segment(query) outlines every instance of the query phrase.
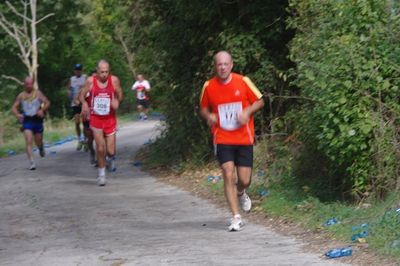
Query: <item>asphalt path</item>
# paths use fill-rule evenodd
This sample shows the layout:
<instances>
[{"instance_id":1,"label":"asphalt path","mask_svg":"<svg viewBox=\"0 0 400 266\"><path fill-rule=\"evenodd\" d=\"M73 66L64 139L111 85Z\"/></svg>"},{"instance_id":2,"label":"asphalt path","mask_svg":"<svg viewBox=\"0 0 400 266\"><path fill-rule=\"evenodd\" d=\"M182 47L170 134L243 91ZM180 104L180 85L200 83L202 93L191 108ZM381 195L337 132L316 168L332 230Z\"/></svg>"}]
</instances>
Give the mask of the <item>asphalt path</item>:
<instances>
[{"instance_id":1,"label":"asphalt path","mask_svg":"<svg viewBox=\"0 0 400 266\"><path fill-rule=\"evenodd\" d=\"M179 189L156 181L156 179L133 165L134 155L141 146L157 136L159 125L157 121L142 121L123 125L119 130L117 136L117 172L108 173L108 183L104 188L96 185L97 170L89 164L88 153L75 151L75 142L49 147L45 159L35 154L37 170L29 171L25 153L0 160L0 265L112 265L261 265L345 265L333 260L324 259L322 255L306 252L302 243L289 237L280 235L263 226L248 222L242 232L227 232L228 211Z\"/></svg>"}]
</instances>

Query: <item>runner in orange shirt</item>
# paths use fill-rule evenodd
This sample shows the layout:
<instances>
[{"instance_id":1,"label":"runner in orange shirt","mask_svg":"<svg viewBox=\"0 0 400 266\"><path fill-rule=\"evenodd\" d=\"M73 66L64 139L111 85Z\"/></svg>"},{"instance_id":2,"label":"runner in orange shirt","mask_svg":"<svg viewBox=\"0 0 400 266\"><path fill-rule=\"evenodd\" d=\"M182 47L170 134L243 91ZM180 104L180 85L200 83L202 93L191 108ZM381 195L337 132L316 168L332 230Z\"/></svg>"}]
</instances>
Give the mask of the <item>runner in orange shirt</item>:
<instances>
[{"instance_id":1,"label":"runner in orange shirt","mask_svg":"<svg viewBox=\"0 0 400 266\"><path fill-rule=\"evenodd\" d=\"M249 212L251 208L251 200L244 190L250 185L252 172L253 160L254 128L254 122L253 115L264 106L264 101L262 95L249 78L232 72L233 62L231 55L225 51L221 51L214 55L214 68L216 73L215 77L205 82L201 95L200 102L200 114L207 122L211 129L215 149L215 153L220 164L224 181L224 189L226 198L233 216L231 223L228 227L229 231L237 231L242 230L243 224L239 210L239 202L243 211ZM236 169L237 178L235 174Z\"/></svg>"}]
</instances>

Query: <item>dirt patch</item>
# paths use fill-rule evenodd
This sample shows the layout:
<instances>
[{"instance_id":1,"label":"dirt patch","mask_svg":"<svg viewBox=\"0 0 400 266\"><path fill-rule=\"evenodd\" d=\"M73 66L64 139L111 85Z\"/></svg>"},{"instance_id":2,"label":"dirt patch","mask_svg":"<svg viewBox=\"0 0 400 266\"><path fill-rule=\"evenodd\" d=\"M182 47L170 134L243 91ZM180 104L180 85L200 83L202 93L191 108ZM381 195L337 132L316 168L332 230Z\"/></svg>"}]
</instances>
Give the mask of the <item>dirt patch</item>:
<instances>
[{"instance_id":1,"label":"dirt patch","mask_svg":"<svg viewBox=\"0 0 400 266\"><path fill-rule=\"evenodd\" d=\"M321 254L321 258L325 259L324 253L333 248L339 247L343 247L351 245L353 249L353 254L352 256L335 259L339 262L346 263L353 265L400 265L400 263L377 255L369 248L367 243L351 244L334 239L327 233L321 230L310 230L301 225L288 220L270 216L262 210L260 206L263 200L269 199L252 198L253 204L252 211L244 216L247 220L267 227L281 234L295 238L304 244L304 250L312 253ZM210 166L204 167L200 170L189 170L179 173L170 169L163 168L153 169L144 168L143 170L152 174L160 182L175 186L187 191L196 196L206 199L222 208L228 208L223 193L213 190L206 184L207 176L216 176L220 175L220 170L214 165Z\"/></svg>"}]
</instances>

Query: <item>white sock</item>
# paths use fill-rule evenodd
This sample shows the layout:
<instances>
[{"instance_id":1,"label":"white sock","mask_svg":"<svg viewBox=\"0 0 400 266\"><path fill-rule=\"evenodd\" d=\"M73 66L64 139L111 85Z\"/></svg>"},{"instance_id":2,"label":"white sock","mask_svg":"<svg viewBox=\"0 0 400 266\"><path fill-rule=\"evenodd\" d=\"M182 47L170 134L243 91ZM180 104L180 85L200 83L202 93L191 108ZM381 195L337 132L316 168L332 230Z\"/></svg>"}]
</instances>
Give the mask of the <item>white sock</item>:
<instances>
[{"instance_id":1,"label":"white sock","mask_svg":"<svg viewBox=\"0 0 400 266\"><path fill-rule=\"evenodd\" d=\"M234 214L234 218L241 219L241 215L240 214L236 214L235 216Z\"/></svg>"},{"instance_id":2,"label":"white sock","mask_svg":"<svg viewBox=\"0 0 400 266\"><path fill-rule=\"evenodd\" d=\"M98 172L99 176L105 176L105 168L98 168Z\"/></svg>"}]
</instances>

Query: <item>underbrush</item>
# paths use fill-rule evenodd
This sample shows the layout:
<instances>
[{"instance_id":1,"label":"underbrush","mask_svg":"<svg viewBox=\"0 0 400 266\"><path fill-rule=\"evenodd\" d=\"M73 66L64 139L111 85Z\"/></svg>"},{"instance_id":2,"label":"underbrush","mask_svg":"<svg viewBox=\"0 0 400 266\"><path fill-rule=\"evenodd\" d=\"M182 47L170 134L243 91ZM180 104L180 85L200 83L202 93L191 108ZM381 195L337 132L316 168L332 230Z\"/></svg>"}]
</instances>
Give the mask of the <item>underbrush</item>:
<instances>
[{"instance_id":1,"label":"underbrush","mask_svg":"<svg viewBox=\"0 0 400 266\"><path fill-rule=\"evenodd\" d=\"M368 245L368 248L382 255L388 255L400 259L400 196L395 191L382 200L369 200L369 202L339 201L340 197L328 196L333 194L328 186L309 183L296 175L298 168L297 148L281 139L264 139L255 147L255 170L253 176L253 184L249 190L254 198L260 195L260 191L264 191L264 196L260 206L268 214L277 217L286 219L300 224L304 227L315 231L321 230L327 233L334 239L339 239L352 245ZM314 162L318 165L318 158Z\"/></svg>"}]
</instances>

